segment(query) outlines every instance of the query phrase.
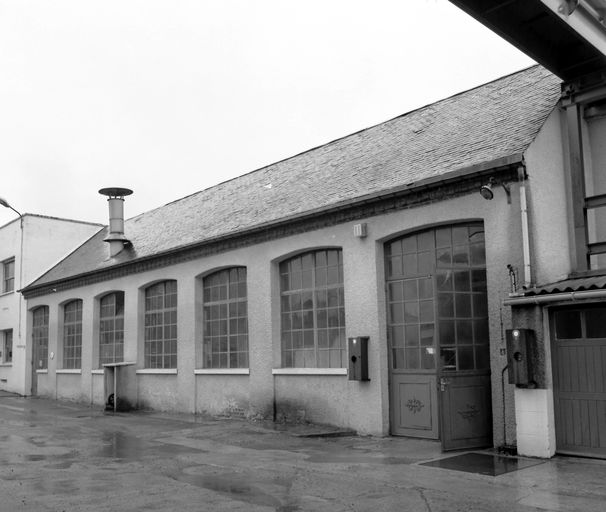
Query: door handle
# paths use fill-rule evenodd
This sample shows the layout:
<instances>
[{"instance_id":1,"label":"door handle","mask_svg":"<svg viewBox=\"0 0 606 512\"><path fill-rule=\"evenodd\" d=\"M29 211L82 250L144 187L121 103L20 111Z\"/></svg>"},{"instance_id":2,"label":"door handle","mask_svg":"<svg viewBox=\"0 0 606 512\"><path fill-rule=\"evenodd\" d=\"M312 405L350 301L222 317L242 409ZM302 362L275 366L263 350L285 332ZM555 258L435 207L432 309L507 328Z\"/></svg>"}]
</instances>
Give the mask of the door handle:
<instances>
[{"instance_id":1,"label":"door handle","mask_svg":"<svg viewBox=\"0 0 606 512\"><path fill-rule=\"evenodd\" d=\"M450 383L450 379L447 379L442 377L441 379L440 377L440 391L443 392L447 389L446 388Z\"/></svg>"}]
</instances>

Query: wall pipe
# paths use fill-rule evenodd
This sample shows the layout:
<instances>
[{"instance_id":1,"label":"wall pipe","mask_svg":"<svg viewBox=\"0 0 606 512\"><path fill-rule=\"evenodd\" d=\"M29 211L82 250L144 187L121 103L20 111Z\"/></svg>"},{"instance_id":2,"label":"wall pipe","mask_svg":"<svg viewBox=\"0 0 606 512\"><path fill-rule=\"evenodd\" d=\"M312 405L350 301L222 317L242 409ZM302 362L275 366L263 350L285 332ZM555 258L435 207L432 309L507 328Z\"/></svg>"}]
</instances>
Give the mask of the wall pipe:
<instances>
[{"instance_id":1,"label":"wall pipe","mask_svg":"<svg viewBox=\"0 0 606 512\"><path fill-rule=\"evenodd\" d=\"M524 286L526 288L530 287L532 282L531 254L530 251L530 239L528 213L528 209L525 182L525 167L521 165L518 169L518 177L520 184L520 204L522 231L523 253L523 264Z\"/></svg>"}]
</instances>

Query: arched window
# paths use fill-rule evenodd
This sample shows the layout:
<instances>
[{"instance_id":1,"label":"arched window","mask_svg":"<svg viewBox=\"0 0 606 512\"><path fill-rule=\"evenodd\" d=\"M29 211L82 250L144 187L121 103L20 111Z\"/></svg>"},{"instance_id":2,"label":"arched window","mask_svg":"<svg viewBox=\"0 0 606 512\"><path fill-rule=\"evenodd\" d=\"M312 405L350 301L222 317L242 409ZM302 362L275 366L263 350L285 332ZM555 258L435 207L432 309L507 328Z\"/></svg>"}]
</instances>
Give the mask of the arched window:
<instances>
[{"instance_id":1,"label":"arched window","mask_svg":"<svg viewBox=\"0 0 606 512\"><path fill-rule=\"evenodd\" d=\"M172 280L158 283L148 287L145 291L145 320L144 343L144 362L145 368L177 368L177 282Z\"/></svg>"},{"instance_id":2,"label":"arched window","mask_svg":"<svg viewBox=\"0 0 606 512\"><path fill-rule=\"evenodd\" d=\"M124 292L116 292L103 296L100 301L99 347L99 366L109 363L123 362L124 332Z\"/></svg>"},{"instance_id":3,"label":"arched window","mask_svg":"<svg viewBox=\"0 0 606 512\"><path fill-rule=\"evenodd\" d=\"M82 335L82 300L77 299L65 304L64 309L63 344L63 369L81 369Z\"/></svg>"},{"instance_id":4,"label":"arched window","mask_svg":"<svg viewBox=\"0 0 606 512\"><path fill-rule=\"evenodd\" d=\"M344 367L346 362L345 323L342 250L331 249L305 253L280 263L281 309L281 343L282 367L298 367L337 368Z\"/></svg>"},{"instance_id":5,"label":"arched window","mask_svg":"<svg viewBox=\"0 0 606 512\"><path fill-rule=\"evenodd\" d=\"M207 276L203 279L203 368L248 368L247 288L246 281L246 268L240 267L222 270Z\"/></svg>"},{"instance_id":6,"label":"arched window","mask_svg":"<svg viewBox=\"0 0 606 512\"><path fill-rule=\"evenodd\" d=\"M442 371L483 370L490 368L484 229L482 223L465 224L434 228L403 237L386 244L386 257L388 316L388 337L391 350L391 364L393 369L419 370L430 370L438 368Z\"/></svg>"},{"instance_id":7,"label":"arched window","mask_svg":"<svg viewBox=\"0 0 606 512\"><path fill-rule=\"evenodd\" d=\"M49 310L48 306L41 306L36 308L33 312L32 341L34 356L34 369L42 370L48 368L48 348L49 326Z\"/></svg>"}]
</instances>

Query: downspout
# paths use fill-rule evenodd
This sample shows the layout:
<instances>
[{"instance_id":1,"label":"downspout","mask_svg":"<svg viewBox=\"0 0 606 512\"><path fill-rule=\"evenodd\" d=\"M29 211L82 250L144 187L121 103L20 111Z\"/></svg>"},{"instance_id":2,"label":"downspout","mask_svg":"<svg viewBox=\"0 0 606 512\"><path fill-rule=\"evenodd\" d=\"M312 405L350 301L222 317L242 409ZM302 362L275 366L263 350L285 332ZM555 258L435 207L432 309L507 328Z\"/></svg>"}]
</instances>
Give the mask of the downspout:
<instances>
[{"instance_id":1,"label":"downspout","mask_svg":"<svg viewBox=\"0 0 606 512\"><path fill-rule=\"evenodd\" d=\"M518 169L518 179L520 183L520 203L522 235L523 251L523 274L524 278L523 285L524 289L531 287L532 279L531 264L530 241L528 214L528 209L525 183L526 177L526 171L525 166L523 163Z\"/></svg>"}]
</instances>

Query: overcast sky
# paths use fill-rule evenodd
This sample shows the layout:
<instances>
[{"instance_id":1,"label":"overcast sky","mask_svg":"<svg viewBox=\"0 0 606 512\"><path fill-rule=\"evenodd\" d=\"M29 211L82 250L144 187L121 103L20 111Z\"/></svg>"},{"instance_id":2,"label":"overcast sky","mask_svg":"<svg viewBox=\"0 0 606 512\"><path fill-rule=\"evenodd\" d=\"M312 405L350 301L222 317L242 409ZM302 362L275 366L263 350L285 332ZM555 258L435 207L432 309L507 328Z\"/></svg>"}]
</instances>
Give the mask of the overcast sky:
<instances>
[{"instance_id":1,"label":"overcast sky","mask_svg":"<svg viewBox=\"0 0 606 512\"><path fill-rule=\"evenodd\" d=\"M124 208L129 218L195 192L531 65L534 62L445 0L213 0L105 0L101 3L82 0L0 0L0 195L20 211L107 223L107 204L97 189L114 185L134 189ZM13 212L0 207L0 226L16 217Z\"/></svg>"}]
</instances>

